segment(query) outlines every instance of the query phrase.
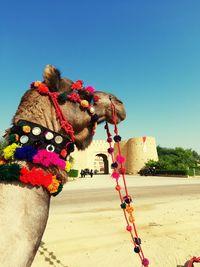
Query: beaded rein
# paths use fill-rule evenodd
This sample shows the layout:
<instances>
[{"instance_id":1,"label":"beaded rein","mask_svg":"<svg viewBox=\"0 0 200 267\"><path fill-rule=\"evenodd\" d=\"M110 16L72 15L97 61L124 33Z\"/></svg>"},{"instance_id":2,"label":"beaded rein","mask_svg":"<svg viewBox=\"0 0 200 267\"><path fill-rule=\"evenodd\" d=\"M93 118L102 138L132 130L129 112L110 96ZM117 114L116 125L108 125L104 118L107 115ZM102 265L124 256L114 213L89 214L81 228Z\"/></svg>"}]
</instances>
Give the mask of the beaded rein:
<instances>
[{"instance_id":1,"label":"beaded rein","mask_svg":"<svg viewBox=\"0 0 200 267\"><path fill-rule=\"evenodd\" d=\"M126 183L125 174L126 170L124 167L125 157L122 156L121 151L120 145L121 137L118 132L117 124L116 119L116 113L115 106L113 103L111 98L110 97L111 104L113 121L114 125L114 131L115 135L112 140L112 136L109 129L108 123L106 123L105 127L107 135L107 141L109 144L108 152L111 156L112 160L111 169L112 167L113 171L111 175L116 181L116 186L115 188L118 192L121 203L121 207L123 211L124 217L127 224L126 229L130 234L134 247L134 252L138 254L140 258L142 265L142 266L147 267L149 266L149 261L144 255L141 245L141 240L138 236L135 221L133 214L134 210L133 206L131 206L132 199L130 195L129 194L128 189ZM121 192L122 188L122 187L119 183L120 174L122 177L124 187L125 195L124 197ZM112 143L113 139L117 145L117 155L115 159L114 152L114 148L112 147Z\"/></svg>"}]
</instances>

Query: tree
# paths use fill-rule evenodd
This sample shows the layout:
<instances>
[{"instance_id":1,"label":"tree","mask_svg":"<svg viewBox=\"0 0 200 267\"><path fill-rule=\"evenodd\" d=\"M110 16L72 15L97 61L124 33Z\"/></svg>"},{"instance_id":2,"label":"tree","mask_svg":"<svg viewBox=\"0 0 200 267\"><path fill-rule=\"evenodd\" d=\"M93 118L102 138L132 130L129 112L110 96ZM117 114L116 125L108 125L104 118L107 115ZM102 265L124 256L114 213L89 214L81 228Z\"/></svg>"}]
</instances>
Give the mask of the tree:
<instances>
[{"instance_id":1,"label":"tree","mask_svg":"<svg viewBox=\"0 0 200 267\"><path fill-rule=\"evenodd\" d=\"M155 167L158 169L165 170L187 170L188 168L192 168L197 167L200 160L200 155L195 151L191 149L185 149L180 147L172 148L165 148L158 146L157 149L159 159L158 162L152 161L152 160L147 163L146 166Z\"/></svg>"}]
</instances>

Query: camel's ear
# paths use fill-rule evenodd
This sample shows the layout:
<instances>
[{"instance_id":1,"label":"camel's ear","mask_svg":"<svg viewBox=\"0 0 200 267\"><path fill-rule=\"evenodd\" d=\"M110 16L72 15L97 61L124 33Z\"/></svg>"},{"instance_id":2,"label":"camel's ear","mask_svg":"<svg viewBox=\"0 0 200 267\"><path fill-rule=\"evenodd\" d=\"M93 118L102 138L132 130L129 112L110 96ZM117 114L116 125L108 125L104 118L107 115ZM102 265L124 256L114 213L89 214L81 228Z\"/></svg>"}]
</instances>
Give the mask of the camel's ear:
<instances>
[{"instance_id":1,"label":"camel's ear","mask_svg":"<svg viewBox=\"0 0 200 267\"><path fill-rule=\"evenodd\" d=\"M61 74L59 70L52 65L46 65L46 66L43 73L44 82L46 83L49 88L50 91L58 91L60 86L61 76Z\"/></svg>"}]
</instances>

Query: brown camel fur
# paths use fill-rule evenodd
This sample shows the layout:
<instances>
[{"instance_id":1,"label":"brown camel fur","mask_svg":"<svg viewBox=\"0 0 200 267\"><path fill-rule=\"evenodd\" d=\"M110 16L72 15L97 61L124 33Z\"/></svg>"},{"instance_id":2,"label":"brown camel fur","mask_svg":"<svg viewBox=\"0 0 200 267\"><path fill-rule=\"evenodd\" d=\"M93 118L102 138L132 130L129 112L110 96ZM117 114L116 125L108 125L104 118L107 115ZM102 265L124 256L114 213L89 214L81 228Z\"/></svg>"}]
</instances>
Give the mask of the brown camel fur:
<instances>
[{"instance_id":1,"label":"brown camel fur","mask_svg":"<svg viewBox=\"0 0 200 267\"><path fill-rule=\"evenodd\" d=\"M0 232L0 266L7 267L29 267L32 263L41 241L46 225L49 213L50 195L48 191L41 187L34 187L16 182L0 182L0 219L1 223ZM52 130L66 135L63 131L57 118L54 106L48 96L41 95L35 90L30 89L23 96L12 122L15 123L21 119L27 120L39 124ZM92 141L92 126L90 121L91 117L86 111L80 109L79 104L68 101L60 106L65 116L73 127L75 134L75 143L78 149L84 149L88 147ZM123 103L114 96L110 94L102 92L93 93L101 98L95 106L95 111L99 117L98 124L104 121L112 123L112 114L109 97L112 97L112 102L115 104L118 123L124 119L126 115ZM61 78L60 72L54 66L47 65L44 71L43 77L45 82L51 91L65 91L70 92L71 81L67 79ZM55 167L43 168L46 172L50 172L60 176L64 180L66 177L66 172L62 171ZM28 163L24 161L17 161L18 164L31 168L33 164Z\"/></svg>"}]
</instances>

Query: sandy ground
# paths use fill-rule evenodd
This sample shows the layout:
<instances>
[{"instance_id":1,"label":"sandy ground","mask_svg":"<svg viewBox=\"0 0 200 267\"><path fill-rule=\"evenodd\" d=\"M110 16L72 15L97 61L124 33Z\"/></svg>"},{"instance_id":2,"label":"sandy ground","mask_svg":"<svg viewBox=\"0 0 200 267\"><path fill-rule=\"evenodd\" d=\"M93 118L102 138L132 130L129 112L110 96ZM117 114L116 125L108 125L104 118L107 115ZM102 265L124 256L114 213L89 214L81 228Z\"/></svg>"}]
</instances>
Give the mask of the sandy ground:
<instances>
[{"instance_id":1,"label":"sandy ground","mask_svg":"<svg viewBox=\"0 0 200 267\"><path fill-rule=\"evenodd\" d=\"M126 225L120 205L117 192L114 188L116 183L108 176L95 176L92 178L83 178L66 184L63 192L51 201L51 205L49 219L42 243L32 266L35 267L47 267L51 266L62 267L137 267L141 267L138 255L134 253L129 233L125 229ZM130 195L133 197L133 202L136 212L136 222L139 236L141 237L143 249L145 256L149 258L152 267L175 267L184 265L185 261L189 259L193 256L200 256L200 178L174 178L152 177L139 177L127 176L126 179Z\"/></svg>"}]
</instances>

